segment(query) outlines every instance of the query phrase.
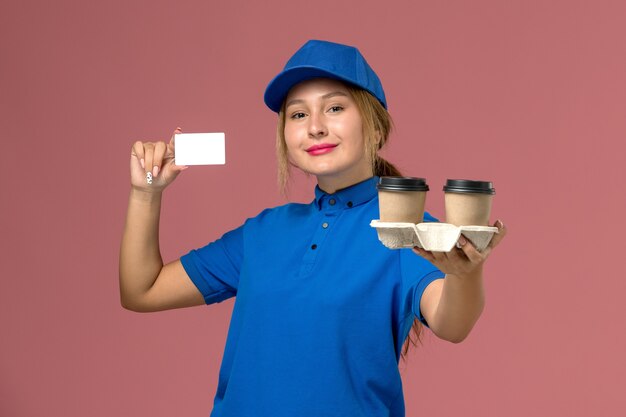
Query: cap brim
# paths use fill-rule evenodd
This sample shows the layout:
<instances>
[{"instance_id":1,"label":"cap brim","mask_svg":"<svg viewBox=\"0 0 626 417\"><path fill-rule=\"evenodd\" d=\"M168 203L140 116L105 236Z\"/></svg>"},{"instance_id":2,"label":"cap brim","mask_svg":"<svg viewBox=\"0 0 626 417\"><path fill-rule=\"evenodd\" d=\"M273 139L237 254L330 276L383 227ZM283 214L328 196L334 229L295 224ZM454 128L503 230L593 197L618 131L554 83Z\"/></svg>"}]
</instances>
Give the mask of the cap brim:
<instances>
[{"instance_id":1,"label":"cap brim","mask_svg":"<svg viewBox=\"0 0 626 417\"><path fill-rule=\"evenodd\" d=\"M280 111L283 102L292 87L303 81L316 78L328 78L335 79L352 84L354 84L351 80L338 76L331 72L322 70L316 67L308 66L293 67L280 73L269 83L264 95L264 100L267 106L273 111L277 113Z\"/></svg>"}]
</instances>

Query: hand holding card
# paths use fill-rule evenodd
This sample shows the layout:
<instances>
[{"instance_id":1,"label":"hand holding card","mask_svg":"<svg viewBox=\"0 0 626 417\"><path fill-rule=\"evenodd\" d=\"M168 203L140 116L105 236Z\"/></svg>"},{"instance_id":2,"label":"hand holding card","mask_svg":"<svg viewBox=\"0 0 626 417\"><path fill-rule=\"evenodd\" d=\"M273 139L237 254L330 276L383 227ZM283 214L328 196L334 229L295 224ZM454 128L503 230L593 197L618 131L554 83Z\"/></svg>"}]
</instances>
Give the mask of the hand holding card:
<instances>
[{"instance_id":1,"label":"hand holding card","mask_svg":"<svg viewBox=\"0 0 626 417\"><path fill-rule=\"evenodd\" d=\"M225 164L225 133L177 133L174 138L175 164L179 166L200 165L221 165Z\"/></svg>"}]
</instances>

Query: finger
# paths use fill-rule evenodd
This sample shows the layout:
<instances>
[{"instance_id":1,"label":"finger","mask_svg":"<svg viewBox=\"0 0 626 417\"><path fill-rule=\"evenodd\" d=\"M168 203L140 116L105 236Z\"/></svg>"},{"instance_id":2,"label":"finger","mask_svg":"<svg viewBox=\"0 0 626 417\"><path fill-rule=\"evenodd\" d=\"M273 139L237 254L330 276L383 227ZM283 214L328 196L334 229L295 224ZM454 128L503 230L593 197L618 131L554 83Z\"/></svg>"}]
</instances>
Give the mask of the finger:
<instances>
[{"instance_id":1,"label":"finger","mask_svg":"<svg viewBox=\"0 0 626 417\"><path fill-rule=\"evenodd\" d=\"M413 250L415 253L429 261L433 263L434 259L431 252L427 251L422 248L416 247L414 247Z\"/></svg>"},{"instance_id":2,"label":"finger","mask_svg":"<svg viewBox=\"0 0 626 417\"><path fill-rule=\"evenodd\" d=\"M188 166L184 165L176 165L174 145L173 142L169 142L171 143L167 144L167 149L165 154L165 158L167 161L167 166L173 170L174 172L178 172L184 170L188 168Z\"/></svg>"},{"instance_id":3,"label":"finger","mask_svg":"<svg viewBox=\"0 0 626 417\"><path fill-rule=\"evenodd\" d=\"M182 165L176 165L175 156L175 152L174 139L172 139L172 141L168 144L167 145L167 151L166 149L165 157L168 161L167 160L168 166L169 166L175 171L180 171L184 170L188 168L188 166Z\"/></svg>"},{"instance_id":4,"label":"finger","mask_svg":"<svg viewBox=\"0 0 626 417\"><path fill-rule=\"evenodd\" d=\"M143 167L146 173L151 172L153 167L154 145L153 143L144 143L144 161Z\"/></svg>"},{"instance_id":5,"label":"finger","mask_svg":"<svg viewBox=\"0 0 626 417\"><path fill-rule=\"evenodd\" d=\"M489 256L492 250L493 249L489 246L488 246L481 252L484 259L486 260Z\"/></svg>"},{"instance_id":6,"label":"finger","mask_svg":"<svg viewBox=\"0 0 626 417\"><path fill-rule=\"evenodd\" d=\"M153 177L157 177L159 172L161 169L163 163L163 159L166 151L166 144L163 142L158 142L155 144L152 165L152 171Z\"/></svg>"},{"instance_id":7,"label":"finger","mask_svg":"<svg viewBox=\"0 0 626 417\"><path fill-rule=\"evenodd\" d=\"M173 172L181 172L189 168L188 166L183 166L175 165L175 161L173 160L169 162L169 166L170 166Z\"/></svg>"},{"instance_id":8,"label":"finger","mask_svg":"<svg viewBox=\"0 0 626 417\"><path fill-rule=\"evenodd\" d=\"M507 233L507 229L506 227L501 220L497 220L494 224L495 225L493 226L498 228L498 233L495 233L492 238L488 246L488 247L493 248L494 248L503 240Z\"/></svg>"},{"instance_id":9,"label":"finger","mask_svg":"<svg viewBox=\"0 0 626 417\"><path fill-rule=\"evenodd\" d=\"M446 252L430 252L432 255L433 261L430 262L437 263L442 263L442 264L448 261L448 253Z\"/></svg>"},{"instance_id":10,"label":"finger","mask_svg":"<svg viewBox=\"0 0 626 417\"><path fill-rule=\"evenodd\" d=\"M457 244L448 252L445 252L446 257L448 261L455 262L468 262L468 259L463 250L461 246L457 240Z\"/></svg>"},{"instance_id":11,"label":"finger","mask_svg":"<svg viewBox=\"0 0 626 417\"><path fill-rule=\"evenodd\" d=\"M177 127L174 131L171 137L169 144L173 145L172 146L172 147L174 146L175 138L176 135L182 133L182 129L179 127Z\"/></svg>"},{"instance_id":12,"label":"finger","mask_svg":"<svg viewBox=\"0 0 626 417\"><path fill-rule=\"evenodd\" d=\"M168 144L167 149L167 155L172 158L171 166L177 170L179 171L182 170L186 169L187 167L182 165L177 167L175 159L175 136L178 134L182 133L182 129L179 127L177 128L176 128Z\"/></svg>"},{"instance_id":13,"label":"finger","mask_svg":"<svg viewBox=\"0 0 626 417\"><path fill-rule=\"evenodd\" d=\"M459 243L461 247L462 251L469 260L473 263L480 263L484 261L484 257L475 247L465 236L461 235L459 239Z\"/></svg>"},{"instance_id":14,"label":"finger","mask_svg":"<svg viewBox=\"0 0 626 417\"><path fill-rule=\"evenodd\" d=\"M165 158L169 159L173 159L175 155L174 150L174 139L172 138L168 144L167 142L166 149Z\"/></svg>"},{"instance_id":15,"label":"finger","mask_svg":"<svg viewBox=\"0 0 626 417\"><path fill-rule=\"evenodd\" d=\"M136 141L133 145L131 152L131 155L133 155L138 159L140 163L142 168L145 168L145 159L144 146L143 142L139 141Z\"/></svg>"}]
</instances>

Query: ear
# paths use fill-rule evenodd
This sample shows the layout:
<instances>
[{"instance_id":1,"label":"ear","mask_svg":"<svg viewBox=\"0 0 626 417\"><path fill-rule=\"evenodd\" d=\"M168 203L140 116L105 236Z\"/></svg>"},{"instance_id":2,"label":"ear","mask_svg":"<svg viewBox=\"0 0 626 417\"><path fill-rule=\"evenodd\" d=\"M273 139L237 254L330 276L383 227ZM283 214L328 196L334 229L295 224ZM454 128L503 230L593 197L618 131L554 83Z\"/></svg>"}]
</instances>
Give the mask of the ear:
<instances>
[{"instance_id":1,"label":"ear","mask_svg":"<svg viewBox=\"0 0 626 417\"><path fill-rule=\"evenodd\" d=\"M383 145L382 135L379 130L376 130L375 137L374 137L376 145L377 145L377 149L381 149Z\"/></svg>"}]
</instances>

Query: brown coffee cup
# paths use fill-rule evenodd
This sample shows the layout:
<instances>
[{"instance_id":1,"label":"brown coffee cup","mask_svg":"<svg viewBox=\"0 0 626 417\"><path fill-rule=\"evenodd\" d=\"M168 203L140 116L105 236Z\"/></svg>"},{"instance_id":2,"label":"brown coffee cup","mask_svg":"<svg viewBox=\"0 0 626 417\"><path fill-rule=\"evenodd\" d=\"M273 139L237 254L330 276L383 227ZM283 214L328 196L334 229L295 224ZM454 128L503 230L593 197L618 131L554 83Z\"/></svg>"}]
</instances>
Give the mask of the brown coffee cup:
<instances>
[{"instance_id":1,"label":"brown coffee cup","mask_svg":"<svg viewBox=\"0 0 626 417\"><path fill-rule=\"evenodd\" d=\"M445 202L446 222L458 226L470 225L483 226L488 226L493 196L495 192L491 182L483 181L448 179L443 189L445 193Z\"/></svg>"},{"instance_id":2,"label":"brown coffee cup","mask_svg":"<svg viewBox=\"0 0 626 417\"><path fill-rule=\"evenodd\" d=\"M379 199L380 222L397 222L418 223L422 222L426 197L426 193L429 189L425 179L421 178L405 177L381 177L377 186Z\"/></svg>"}]
</instances>

